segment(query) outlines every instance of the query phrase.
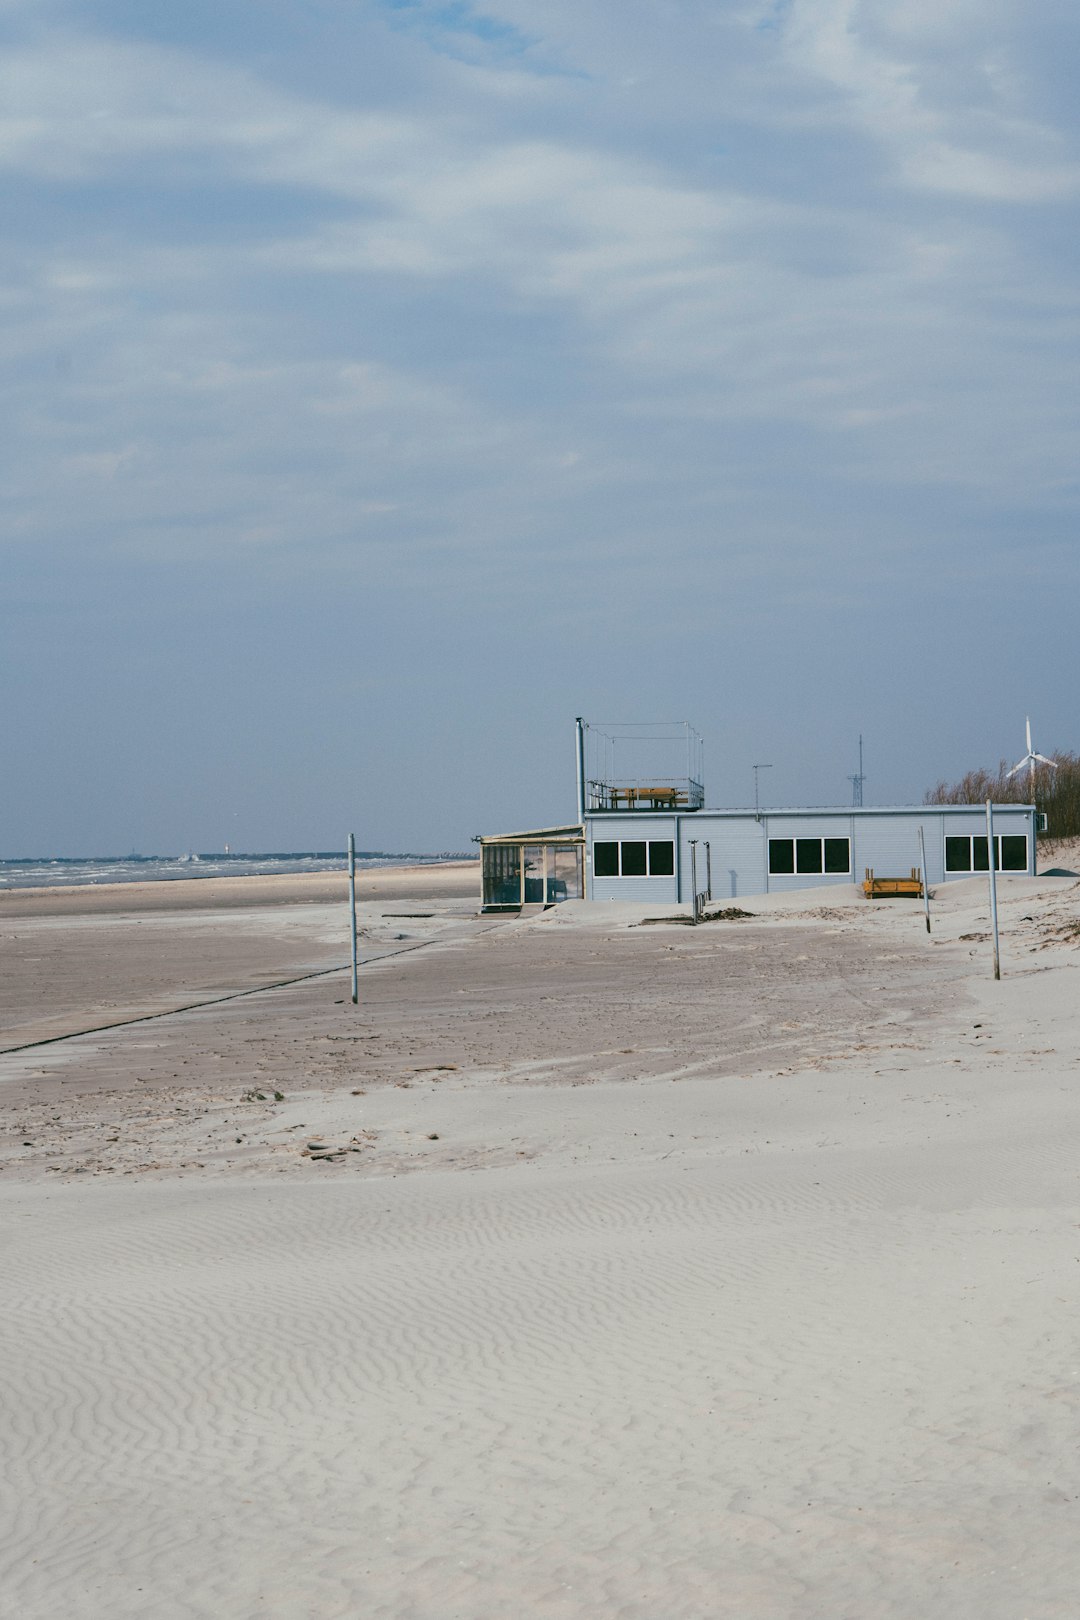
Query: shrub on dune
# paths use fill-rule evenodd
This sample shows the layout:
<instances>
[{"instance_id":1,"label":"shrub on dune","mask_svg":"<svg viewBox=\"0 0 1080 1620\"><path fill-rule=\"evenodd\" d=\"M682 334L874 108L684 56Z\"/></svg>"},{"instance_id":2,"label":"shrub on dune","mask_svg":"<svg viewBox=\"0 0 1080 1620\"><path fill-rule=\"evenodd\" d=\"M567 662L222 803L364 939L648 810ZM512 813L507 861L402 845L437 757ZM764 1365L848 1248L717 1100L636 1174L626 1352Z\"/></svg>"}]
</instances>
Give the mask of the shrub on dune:
<instances>
[{"instance_id":1,"label":"shrub on dune","mask_svg":"<svg viewBox=\"0 0 1080 1620\"><path fill-rule=\"evenodd\" d=\"M1057 769L1044 765L1037 766L1033 784L1026 770L1010 776L1010 766L1003 759L994 771L979 769L968 771L957 783L940 782L925 795L926 804L980 804L990 797L996 803L1035 803L1038 810L1047 816L1047 831L1039 837L1056 840L1080 836L1080 753L1058 752L1051 755Z\"/></svg>"}]
</instances>

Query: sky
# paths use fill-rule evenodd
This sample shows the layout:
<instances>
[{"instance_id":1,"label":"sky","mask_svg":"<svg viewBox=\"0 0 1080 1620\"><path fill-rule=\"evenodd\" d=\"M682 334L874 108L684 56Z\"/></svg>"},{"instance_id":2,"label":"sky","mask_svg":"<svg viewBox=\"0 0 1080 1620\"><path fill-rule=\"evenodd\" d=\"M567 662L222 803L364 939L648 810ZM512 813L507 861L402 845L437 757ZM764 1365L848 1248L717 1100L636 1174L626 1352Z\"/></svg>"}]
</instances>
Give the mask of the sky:
<instances>
[{"instance_id":1,"label":"sky","mask_svg":"<svg viewBox=\"0 0 1080 1620\"><path fill-rule=\"evenodd\" d=\"M1060 0L817 0L379 0L0 0L0 261L4 756L0 857L324 848L459 850L477 833L558 824L575 816L574 722L690 720L704 736L707 802L752 804L757 762L763 803L848 804L863 734L866 804L918 802L936 781L1022 754L1027 713L1037 749L1075 748L1080 450L1080 110L1075 93L1080 11Z\"/></svg>"}]
</instances>

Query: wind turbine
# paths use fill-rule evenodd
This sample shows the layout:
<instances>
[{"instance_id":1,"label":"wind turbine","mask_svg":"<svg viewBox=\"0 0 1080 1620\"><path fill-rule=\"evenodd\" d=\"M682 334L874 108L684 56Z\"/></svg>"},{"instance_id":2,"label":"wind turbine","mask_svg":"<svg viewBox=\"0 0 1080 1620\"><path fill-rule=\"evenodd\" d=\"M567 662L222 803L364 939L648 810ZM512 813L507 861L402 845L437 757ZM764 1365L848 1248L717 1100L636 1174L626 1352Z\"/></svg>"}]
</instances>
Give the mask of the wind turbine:
<instances>
[{"instance_id":1,"label":"wind turbine","mask_svg":"<svg viewBox=\"0 0 1080 1620\"><path fill-rule=\"evenodd\" d=\"M1038 762L1057 770L1057 762L1033 750L1030 720L1027 716L1026 723L1026 730L1027 752L1023 759L1011 770L1005 774L1008 778L1022 771L1027 766L1029 774L1029 790L1033 792Z\"/></svg>"}]
</instances>

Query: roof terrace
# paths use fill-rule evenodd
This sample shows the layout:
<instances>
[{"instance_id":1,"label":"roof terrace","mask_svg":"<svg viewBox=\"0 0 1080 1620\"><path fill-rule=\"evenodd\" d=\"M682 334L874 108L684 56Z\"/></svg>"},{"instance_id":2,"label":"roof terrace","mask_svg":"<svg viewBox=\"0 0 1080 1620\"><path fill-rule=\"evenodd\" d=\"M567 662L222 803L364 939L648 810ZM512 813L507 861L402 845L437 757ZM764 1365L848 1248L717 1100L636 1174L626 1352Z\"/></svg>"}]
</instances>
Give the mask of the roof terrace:
<instances>
[{"instance_id":1,"label":"roof terrace","mask_svg":"<svg viewBox=\"0 0 1080 1620\"><path fill-rule=\"evenodd\" d=\"M625 811L657 812L701 809L704 803L702 738L688 722L583 722L583 772L586 812Z\"/></svg>"}]
</instances>

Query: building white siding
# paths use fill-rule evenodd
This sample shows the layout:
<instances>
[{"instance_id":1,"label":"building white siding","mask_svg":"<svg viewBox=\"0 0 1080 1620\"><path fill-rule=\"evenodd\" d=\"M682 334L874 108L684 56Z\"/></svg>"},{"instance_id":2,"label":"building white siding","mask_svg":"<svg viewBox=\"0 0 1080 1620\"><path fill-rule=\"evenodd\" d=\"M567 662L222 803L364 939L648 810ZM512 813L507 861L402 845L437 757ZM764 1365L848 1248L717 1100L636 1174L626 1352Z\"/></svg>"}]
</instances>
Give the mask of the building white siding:
<instances>
[{"instance_id":1,"label":"building white siding","mask_svg":"<svg viewBox=\"0 0 1080 1620\"><path fill-rule=\"evenodd\" d=\"M679 879L677 817L648 814L595 817L587 845L587 896L598 901L625 900L645 904L676 904L678 899ZM596 845L630 845L639 850L644 843L647 853L646 866L655 846L671 845L673 871L659 876L641 872L631 876L610 876L597 872Z\"/></svg>"},{"instance_id":2,"label":"building white siding","mask_svg":"<svg viewBox=\"0 0 1080 1620\"><path fill-rule=\"evenodd\" d=\"M704 845L707 841L711 847L712 896L714 900L737 900L741 895L761 893L765 887L766 847L763 827L751 817L722 826L696 826L696 818L686 817L681 830L684 853L685 897L690 898L690 837L698 839L698 889L704 894L706 887L707 862Z\"/></svg>"},{"instance_id":3,"label":"building white siding","mask_svg":"<svg viewBox=\"0 0 1080 1620\"><path fill-rule=\"evenodd\" d=\"M918 807L761 811L701 811L671 816L643 812L587 816L588 897L599 900L624 899L647 903L691 900L691 840L697 840L697 889L704 894L707 882L706 842L711 848L712 895L715 902L763 893L862 883L867 867L881 877L904 877L921 864L919 829L924 833L928 882L936 884L970 874L945 869L946 838L986 838L985 810L979 806ZM596 874L593 858L596 843L607 845L601 863L611 867L613 846L634 845L639 865L641 843L657 843L670 839L675 847L675 872L670 876ZM995 835L1025 839L1026 873L1035 871L1035 831L1033 807L1005 804L994 808ZM770 841L774 841L773 866L786 857L778 842L791 841L790 863L801 866L814 861L813 841L820 841L820 870L770 871ZM847 871L824 869L840 858L841 840L847 840Z\"/></svg>"},{"instance_id":4,"label":"building white siding","mask_svg":"<svg viewBox=\"0 0 1080 1620\"><path fill-rule=\"evenodd\" d=\"M941 839L941 815L934 815L887 818L876 818L875 824L852 820L853 882L862 883L866 869L873 869L877 875L903 877L914 867L922 867L919 843L919 827L923 827L928 875L930 883L941 882L943 875L943 845Z\"/></svg>"},{"instance_id":5,"label":"building white siding","mask_svg":"<svg viewBox=\"0 0 1080 1620\"><path fill-rule=\"evenodd\" d=\"M801 814L785 812L763 814L763 869L764 881L757 892L781 892L856 882L853 862L855 857L852 818L849 813L835 813L809 812ZM768 871L770 842L781 841L847 840L848 849L847 871L841 873L811 872L778 873ZM905 870L915 863L908 861Z\"/></svg>"},{"instance_id":6,"label":"building white siding","mask_svg":"<svg viewBox=\"0 0 1080 1620\"><path fill-rule=\"evenodd\" d=\"M598 901L631 901L644 904L673 904L677 903L676 881L674 877L653 878L645 877L594 879L591 897Z\"/></svg>"}]
</instances>

